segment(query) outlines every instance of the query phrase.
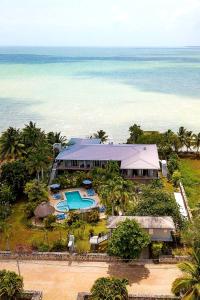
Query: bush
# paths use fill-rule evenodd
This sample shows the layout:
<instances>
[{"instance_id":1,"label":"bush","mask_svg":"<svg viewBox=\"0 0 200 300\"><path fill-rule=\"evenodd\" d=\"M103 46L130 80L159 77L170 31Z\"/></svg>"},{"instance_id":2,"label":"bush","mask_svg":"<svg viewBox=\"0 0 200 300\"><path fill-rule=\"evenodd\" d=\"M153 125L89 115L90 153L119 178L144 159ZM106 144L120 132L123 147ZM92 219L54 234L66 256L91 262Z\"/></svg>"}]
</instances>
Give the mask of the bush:
<instances>
[{"instance_id":1,"label":"bush","mask_svg":"<svg viewBox=\"0 0 200 300\"><path fill-rule=\"evenodd\" d=\"M151 247L153 258L159 258L159 256L161 253L163 247L163 243L161 242L153 242L151 246Z\"/></svg>"},{"instance_id":2,"label":"bush","mask_svg":"<svg viewBox=\"0 0 200 300\"><path fill-rule=\"evenodd\" d=\"M108 278L103 277L96 280L91 290L92 296L92 300L115 300L119 299L124 300L128 300L128 292L126 286L127 284L128 286L128 279Z\"/></svg>"},{"instance_id":3,"label":"bush","mask_svg":"<svg viewBox=\"0 0 200 300\"><path fill-rule=\"evenodd\" d=\"M77 221L81 220L80 219L80 215L79 213L74 211L70 211L68 215L68 217L66 221L66 223L70 226Z\"/></svg>"},{"instance_id":4,"label":"bush","mask_svg":"<svg viewBox=\"0 0 200 300\"><path fill-rule=\"evenodd\" d=\"M41 243L37 245L37 250L40 252L48 252L50 249L49 245L44 243Z\"/></svg>"},{"instance_id":5,"label":"bush","mask_svg":"<svg viewBox=\"0 0 200 300\"><path fill-rule=\"evenodd\" d=\"M37 206L37 201L36 203L32 202L28 202L27 204L26 202L24 209L25 215L27 219L32 218L34 215L34 211Z\"/></svg>"},{"instance_id":6,"label":"bush","mask_svg":"<svg viewBox=\"0 0 200 300\"><path fill-rule=\"evenodd\" d=\"M0 298L3 300L14 299L22 293L23 289L23 278L14 272L3 270L1 270L0 273Z\"/></svg>"},{"instance_id":7,"label":"bush","mask_svg":"<svg viewBox=\"0 0 200 300\"><path fill-rule=\"evenodd\" d=\"M89 223L97 223L99 220L99 212L95 209L90 211L86 213L85 212L86 217L86 221Z\"/></svg>"},{"instance_id":8,"label":"bush","mask_svg":"<svg viewBox=\"0 0 200 300\"><path fill-rule=\"evenodd\" d=\"M66 251L67 249L67 242L59 239L55 241L54 240L52 247L51 245L50 251L56 251L54 252L59 251Z\"/></svg>"},{"instance_id":9,"label":"bush","mask_svg":"<svg viewBox=\"0 0 200 300\"><path fill-rule=\"evenodd\" d=\"M47 216L44 220L44 225L46 229L52 229L53 228L52 224L56 222L56 216L54 215L51 215Z\"/></svg>"},{"instance_id":10,"label":"bush","mask_svg":"<svg viewBox=\"0 0 200 300\"><path fill-rule=\"evenodd\" d=\"M174 172L175 171L180 169L180 167L179 158L177 154L173 153L174 154L170 155L169 160L168 158L167 166L169 174L170 178Z\"/></svg>"},{"instance_id":11,"label":"bush","mask_svg":"<svg viewBox=\"0 0 200 300\"><path fill-rule=\"evenodd\" d=\"M181 178L181 173L178 171L174 171L172 175L172 182L175 187L177 187L179 185Z\"/></svg>"}]
</instances>

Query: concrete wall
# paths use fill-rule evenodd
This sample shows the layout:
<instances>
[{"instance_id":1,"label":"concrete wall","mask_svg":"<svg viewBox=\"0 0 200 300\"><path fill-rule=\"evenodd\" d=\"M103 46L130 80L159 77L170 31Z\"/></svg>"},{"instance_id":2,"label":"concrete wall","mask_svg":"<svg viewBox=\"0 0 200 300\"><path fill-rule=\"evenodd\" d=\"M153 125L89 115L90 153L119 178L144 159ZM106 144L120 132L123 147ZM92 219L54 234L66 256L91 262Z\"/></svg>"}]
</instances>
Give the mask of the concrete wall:
<instances>
[{"instance_id":1,"label":"concrete wall","mask_svg":"<svg viewBox=\"0 0 200 300\"><path fill-rule=\"evenodd\" d=\"M121 262L125 261L125 260L115 257L110 256L106 254L96 253L89 253L81 255L77 254L71 254L67 252L43 252L21 253L17 253L6 251L1 251L0 254L0 260L45 260L56 261L54 260L61 261L80 261L109 262ZM185 256L174 256L176 257L168 256L162 256L159 260L160 263L164 263L168 264L170 263L175 264L182 261L189 260L189 257ZM150 259L137 259L135 260L129 260L129 264L139 264L143 265L147 263L151 263L154 262Z\"/></svg>"},{"instance_id":2,"label":"concrete wall","mask_svg":"<svg viewBox=\"0 0 200 300\"><path fill-rule=\"evenodd\" d=\"M182 299L180 297L176 297L171 295L154 295L150 296L144 295L131 295L130 293L129 298L129 300L162 300L160 299L165 300L178 300ZM77 300L88 300L90 299L90 295L92 294L84 292L83 293L79 293L77 296Z\"/></svg>"}]
</instances>

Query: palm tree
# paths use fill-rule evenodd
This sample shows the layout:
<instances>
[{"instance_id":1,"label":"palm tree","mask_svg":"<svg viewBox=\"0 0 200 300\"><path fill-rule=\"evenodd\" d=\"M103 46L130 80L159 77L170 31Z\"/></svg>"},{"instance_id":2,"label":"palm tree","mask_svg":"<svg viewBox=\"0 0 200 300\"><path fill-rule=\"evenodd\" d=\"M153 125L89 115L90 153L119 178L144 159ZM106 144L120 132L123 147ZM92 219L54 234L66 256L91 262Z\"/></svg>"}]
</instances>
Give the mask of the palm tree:
<instances>
[{"instance_id":1,"label":"palm tree","mask_svg":"<svg viewBox=\"0 0 200 300\"><path fill-rule=\"evenodd\" d=\"M65 145L67 140L66 136L62 136L61 133L62 132L49 132L47 135L47 139L49 143L50 144L52 145L56 143L61 143L59 144Z\"/></svg>"},{"instance_id":2,"label":"palm tree","mask_svg":"<svg viewBox=\"0 0 200 300\"><path fill-rule=\"evenodd\" d=\"M198 156L199 152L200 146L200 131L198 134L194 134L193 137L193 145L195 149L196 147L196 152Z\"/></svg>"},{"instance_id":3,"label":"palm tree","mask_svg":"<svg viewBox=\"0 0 200 300\"><path fill-rule=\"evenodd\" d=\"M44 177L44 172L48 170L48 168L50 165L52 157L51 157L48 144L45 143L41 143L34 148L30 148L27 159L26 160L26 167L30 174L36 174L37 179L40 180L40 174L43 181Z\"/></svg>"},{"instance_id":4,"label":"palm tree","mask_svg":"<svg viewBox=\"0 0 200 300\"><path fill-rule=\"evenodd\" d=\"M191 131L186 131L185 136L185 145L187 149L187 153L190 149L191 151L191 148L193 140L193 132Z\"/></svg>"},{"instance_id":5,"label":"palm tree","mask_svg":"<svg viewBox=\"0 0 200 300\"><path fill-rule=\"evenodd\" d=\"M179 129L178 133L177 134L178 137L180 141L181 146L182 148L185 144L185 140L186 130L182 125Z\"/></svg>"},{"instance_id":6,"label":"palm tree","mask_svg":"<svg viewBox=\"0 0 200 300\"><path fill-rule=\"evenodd\" d=\"M20 158L24 153L25 155L24 147L24 143L23 145L19 129L16 129L12 127L9 127L6 131L5 130L0 138L0 159L4 160L5 159L15 159Z\"/></svg>"},{"instance_id":7,"label":"palm tree","mask_svg":"<svg viewBox=\"0 0 200 300\"><path fill-rule=\"evenodd\" d=\"M96 138L100 139L102 143L106 142L108 139L108 135L105 134L107 133L103 130L99 130L99 131L96 132L98 133L94 133L93 136L95 138Z\"/></svg>"},{"instance_id":8,"label":"palm tree","mask_svg":"<svg viewBox=\"0 0 200 300\"><path fill-rule=\"evenodd\" d=\"M27 148L33 147L41 141L47 140L46 139L46 137L44 131L43 131L39 128L36 127L36 123L33 123L31 120L28 125L27 123L25 126L25 127L22 132L22 135L24 143Z\"/></svg>"},{"instance_id":9,"label":"palm tree","mask_svg":"<svg viewBox=\"0 0 200 300\"><path fill-rule=\"evenodd\" d=\"M172 285L172 292L176 295L181 295L182 299L183 300L195 300L200 299L200 249L197 250L192 252L192 261L190 262L184 262L180 264L179 263L179 268L185 275L175 280Z\"/></svg>"}]
</instances>

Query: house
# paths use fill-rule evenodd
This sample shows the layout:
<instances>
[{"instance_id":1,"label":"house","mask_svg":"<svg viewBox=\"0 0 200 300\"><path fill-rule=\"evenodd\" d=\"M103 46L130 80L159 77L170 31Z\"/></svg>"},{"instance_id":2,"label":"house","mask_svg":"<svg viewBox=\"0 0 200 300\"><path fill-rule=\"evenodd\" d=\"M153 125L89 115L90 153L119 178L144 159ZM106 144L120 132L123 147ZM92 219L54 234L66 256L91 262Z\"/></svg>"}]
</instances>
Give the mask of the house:
<instances>
[{"instance_id":1,"label":"house","mask_svg":"<svg viewBox=\"0 0 200 300\"><path fill-rule=\"evenodd\" d=\"M142 228L146 230L149 234L151 237L151 241L169 242L173 241L172 234L175 230L175 225L173 220L172 217L168 216L113 216L108 219L108 221L107 228L110 229L111 234L113 232L112 231L116 229L119 223L124 221L127 219L134 220L138 222Z\"/></svg>"},{"instance_id":2,"label":"house","mask_svg":"<svg viewBox=\"0 0 200 300\"><path fill-rule=\"evenodd\" d=\"M65 148L60 152L56 158L57 166L57 172L59 173L65 171L74 171L79 170L84 171L88 171L96 167L100 167L104 168L109 161L116 161L119 165L122 174L125 178L134 179L154 179L158 178L158 172L160 168L158 153L156 145L123 144L101 144L99 139L75 139L75 138L70 141L69 146Z\"/></svg>"}]
</instances>

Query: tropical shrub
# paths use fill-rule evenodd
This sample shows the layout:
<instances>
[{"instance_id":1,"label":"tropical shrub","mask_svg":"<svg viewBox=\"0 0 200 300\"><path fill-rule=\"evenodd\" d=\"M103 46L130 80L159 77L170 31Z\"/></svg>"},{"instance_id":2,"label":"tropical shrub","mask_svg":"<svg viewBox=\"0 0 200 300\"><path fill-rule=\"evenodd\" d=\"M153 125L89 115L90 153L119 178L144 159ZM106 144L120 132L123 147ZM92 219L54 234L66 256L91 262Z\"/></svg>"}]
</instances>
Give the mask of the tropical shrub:
<instances>
[{"instance_id":1,"label":"tropical shrub","mask_svg":"<svg viewBox=\"0 0 200 300\"><path fill-rule=\"evenodd\" d=\"M24 160L20 159L22 160L11 161L3 164L1 168L1 170L0 181L4 182L11 187L12 191L14 192L16 196L20 196L24 189L25 185L30 179L30 177L26 168Z\"/></svg>"},{"instance_id":2,"label":"tropical shrub","mask_svg":"<svg viewBox=\"0 0 200 300\"><path fill-rule=\"evenodd\" d=\"M59 251L66 251L67 249L67 242L63 240L57 239L59 240L54 241L50 249L50 251L56 251L54 252Z\"/></svg>"},{"instance_id":3,"label":"tropical shrub","mask_svg":"<svg viewBox=\"0 0 200 300\"><path fill-rule=\"evenodd\" d=\"M85 212L86 217L86 221L89 223L97 223L99 220L99 214L98 210L94 209L90 211L86 213Z\"/></svg>"},{"instance_id":4,"label":"tropical shrub","mask_svg":"<svg viewBox=\"0 0 200 300\"><path fill-rule=\"evenodd\" d=\"M97 279L93 285L91 291L91 296L92 300L120 300L118 299L124 300L128 300L128 292L126 286L127 284L128 286L128 281L127 279L109 278L103 277L98 279Z\"/></svg>"},{"instance_id":5,"label":"tropical shrub","mask_svg":"<svg viewBox=\"0 0 200 300\"><path fill-rule=\"evenodd\" d=\"M147 232L143 230L137 222L133 220L126 219L125 221L120 223L117 228L113 231L112 235L108 242L108 254L115 256L118 256L125 259L134 259L139 257L143 248L147 247L150 242L150 237Z\"/></svg>"},{"instance_id":6,"label":"tropical shrub","mask_svg":"<svg viewBox=\"0 0 200 300\"><path fill-rule=\"evenodd\" d=\"M56 216L51 214L52 215L47 216L44 220L44 225L46 229L52 229L53 227L53 225L56 221Z\"/></svg>"},{"instance_id":7,"label":"tropical shrub","mask_svg":"<svg viewBox=\"0 0 200 300\"><path fill-rule=\"evenodd\" d=\"M44 201L47 201L48 197L48 192L47 187L44 183L40 182L37 180L34 180L27 182L25 188L25 193L27 194L29 202L33 202L38 204Z\"/></svg>"},{"instance_id":8,"label":"tropical shrub","mask_svg":"<svg viewBox=\"0 0 200 300\"><path fill-rule=\"evenodd\" d=\"M179 185L181 178L181 173L180 172L176 170L176 171L173 172L172 177L172 182L175 187L177 187Z\"/></svg>"},{"instance_id":9,"label":"tropical shrub","mask_svg":"<svg viewBox=\"0 0 200 300\"><path fill-rule=\"evenodd\" d=\"M160 189L151 189L153 188L146 186L148 187L143 187L142 193L140 196L137 204L132 212L128 212L132 214L130 215L146 216L150 215L151 216L172 216L173 220L174 220L175 224L181 228L184 226L184 220L180 213L179 208L172 194Z\"/></svg>"},{"instance_id":10,"label":"tropical shrub","mask_svg":"<svg viewBox=\"0 0 200 300\"><path fill-rule=\"evenodd\" d=\"M70 211L68 214L68 219L67 217L66 223L70 226L74 223L80 220L80 215L79 213L74 211Z\"/></svg>"},{"instance_id":11,"label":"tropical shrub","mask_svg":"<svg viewBox=\"0 0 200 300\"><path fill-rule=\"evenodd\" d=\"M152 254L154 258L158 258L161 253L163 247L163 243L161 242L153 242L151 246Z\"/></svg>"},{"instance_id":12,"label":"tropical shrub","mask_svg":"<svg viewBox=\"0 0 200 300\"><path fill-rule=\"evenodd\" d=\"M195 249L200 249L200 216L198 216L193 219L193 222L187 224L187 226L182 232L182 239L187 245L191 246Z\"/></svg>"},{"instance_id":13,"label":"tropical shrub","mask_svg":"<svg viewBox=\"0 0 200 300\"><path fill-rule=\"evenodd\" d=\"M174 154L171 154L167 162L167 166L169 175L171 177L174 172L180 169L179 157L178 156L176 153L172 153Z\"/></svg>"},{"instance_id":14,"label":"tropical shrub","mask_svg":"<svg viewBox=\"0 0 200 300\"><path fill-rule=\"evenodd\" d=\"M3 270L1 270L0 273L0 298L3 300L9 300L14 299L22 293L23 289L23 278L14 272Z\"/></svg>"}]
</instances>

